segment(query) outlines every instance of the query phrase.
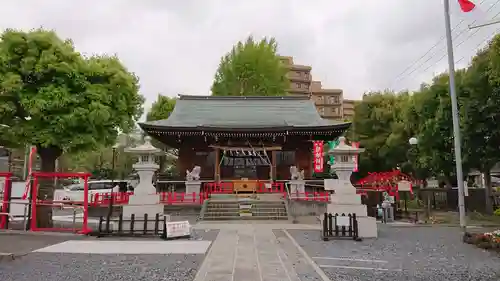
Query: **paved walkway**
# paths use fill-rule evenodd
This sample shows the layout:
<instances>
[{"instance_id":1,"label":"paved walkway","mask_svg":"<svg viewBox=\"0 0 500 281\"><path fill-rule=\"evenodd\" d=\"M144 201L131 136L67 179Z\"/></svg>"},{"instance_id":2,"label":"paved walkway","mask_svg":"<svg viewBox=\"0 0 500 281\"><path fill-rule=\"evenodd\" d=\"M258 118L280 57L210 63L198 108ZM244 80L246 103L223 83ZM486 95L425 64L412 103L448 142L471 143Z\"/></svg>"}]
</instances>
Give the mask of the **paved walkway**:
<instances>
[{"instance_id":1,"label":"paved walkway","mask_svg":"<svg viewBox=\"0 0 500 281\"><path fill-rule=\"evenodd\" d=\"M235 224L222 226L218 225L212 225L213 228L219 228L220 232L212 246L208 255L201 267L194 281L301 281L294 267L296 257L290 255L293 250L284 249L273 232L273 229L280 228L272 225L254 224ZM210 227L209 224L203 226L199 225L196 227ZM315 271L311 265L310 270Z\"/></svg>"}]
</instances>

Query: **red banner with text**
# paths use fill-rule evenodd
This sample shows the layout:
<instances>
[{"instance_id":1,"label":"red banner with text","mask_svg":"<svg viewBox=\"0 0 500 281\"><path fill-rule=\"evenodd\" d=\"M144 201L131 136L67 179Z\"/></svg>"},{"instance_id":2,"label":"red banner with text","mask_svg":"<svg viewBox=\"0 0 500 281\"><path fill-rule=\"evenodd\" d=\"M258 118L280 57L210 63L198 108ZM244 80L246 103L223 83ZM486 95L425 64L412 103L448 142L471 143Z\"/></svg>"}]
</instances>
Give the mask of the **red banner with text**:
<instances>
[{"instance_id":1,"label":"red banner with text","mask_svg":"<svg viewBox=\"0 0 500 281\"><path fill-rule=\"evenodd\" d=\"M315 173L319 173L323 172L324 163L323 146L323 141L314 141L313 144L314 161L313 163L314 167L314 171Z\"/></svg>"}]
</instances>

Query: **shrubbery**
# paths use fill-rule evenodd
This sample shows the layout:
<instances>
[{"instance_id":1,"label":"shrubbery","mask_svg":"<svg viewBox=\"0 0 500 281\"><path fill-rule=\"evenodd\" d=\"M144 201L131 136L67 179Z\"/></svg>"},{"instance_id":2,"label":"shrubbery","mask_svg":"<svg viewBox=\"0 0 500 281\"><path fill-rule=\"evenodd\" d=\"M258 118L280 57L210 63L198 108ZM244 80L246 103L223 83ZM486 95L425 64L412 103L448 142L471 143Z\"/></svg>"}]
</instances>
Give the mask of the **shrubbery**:
<instances>
[{"instance_id":1,"label":"shrubbery","mask_svg":"<svg viewBox=\"0 0 500 281\"><path fill-rule=\"evenodd\" d=\"M487 233L466 233L464 236L464 242L469 244L473 244L480 248L485 249L489 249L494 250L498 252L500 252L500 230L495 231Z\"/></svg>"},{"instance_id":2,"label":"shrubbery","mask_svg":"<svg viewBox=\"0 0 500 281\"><path fill-rule=\"evenodd\" d=\"M500 216L500 208L499 208L495 210L494 213L495 216Z\"/></svg>"}]
</instances>

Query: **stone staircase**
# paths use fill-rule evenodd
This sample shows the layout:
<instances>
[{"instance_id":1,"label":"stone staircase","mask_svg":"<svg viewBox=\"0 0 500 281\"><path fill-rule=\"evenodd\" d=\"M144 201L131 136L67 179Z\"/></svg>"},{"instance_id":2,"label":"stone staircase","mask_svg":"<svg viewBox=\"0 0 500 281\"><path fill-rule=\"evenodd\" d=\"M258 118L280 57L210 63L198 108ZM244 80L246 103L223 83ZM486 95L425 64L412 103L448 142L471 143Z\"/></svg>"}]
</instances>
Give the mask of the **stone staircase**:
<instances>
[{"instance_id":1,"label":"stone staircase","mask_svg":"<svg viewBox=\"0 0 500 281\"><path fill-rule=\"evenodd\" d=\"M224 220L288 220L286 204L281 195L269 194L263 195L244 196L228 195L212 195L206 204L206 207L202 209L202 212L200 218L205 221Z\"/></svg>"}]
</instances>

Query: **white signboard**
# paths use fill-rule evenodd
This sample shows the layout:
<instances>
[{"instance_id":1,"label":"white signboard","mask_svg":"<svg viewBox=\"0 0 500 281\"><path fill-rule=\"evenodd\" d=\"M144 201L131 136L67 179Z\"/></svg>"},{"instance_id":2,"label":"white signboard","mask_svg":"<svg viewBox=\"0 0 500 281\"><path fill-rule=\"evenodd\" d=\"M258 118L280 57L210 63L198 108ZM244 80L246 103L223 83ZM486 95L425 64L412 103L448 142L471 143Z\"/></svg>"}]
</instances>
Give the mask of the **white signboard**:
<instances>
[{"instance_id":1,"label":"white signboard","mask_svg":"<svg viewBox=\"0 0 500 281\"><path fill-rule=\"evenodd\" d=\"M437 188L439 187L439 183L438 180L428 180L427 183L427 187L430 188Z\"/></svg>"},{"instance_id":2,"label":"white signboard","mask_svg":"<svg viewBox=\"0 0 500 281\"><path fill-rule=\"evenodd\" d=\"M336 224L339 226L349 226L350 224L350 218L347 216L337 216L336 219Z\"/></svg>"},{"instance_id":3,"label":"white signboard","mask_svg":"<svg viewBox=\"0 0 500 281\"><path fill-rule=\"evenodd\" d=\"M399 181L398 184L398 191L411 191L411 182L403 180L404 181Z\"/></svg>"},{"instance_id":4,"label":"white signboard","mask_svg":"<svg viewBox=\"0 0 500 281\"><path fill-rule=\"evenodd\" d=\"M191 227L188 221L178 221L176 222L168 222L166 223L167 231L167 238L181 237L186 236L190 236L191 232Z\"/></svg>"}]
</instances>

